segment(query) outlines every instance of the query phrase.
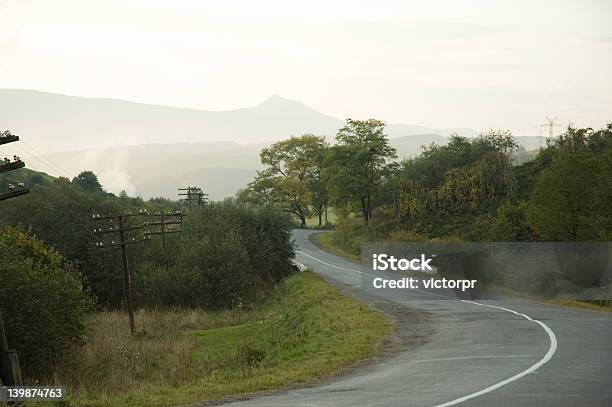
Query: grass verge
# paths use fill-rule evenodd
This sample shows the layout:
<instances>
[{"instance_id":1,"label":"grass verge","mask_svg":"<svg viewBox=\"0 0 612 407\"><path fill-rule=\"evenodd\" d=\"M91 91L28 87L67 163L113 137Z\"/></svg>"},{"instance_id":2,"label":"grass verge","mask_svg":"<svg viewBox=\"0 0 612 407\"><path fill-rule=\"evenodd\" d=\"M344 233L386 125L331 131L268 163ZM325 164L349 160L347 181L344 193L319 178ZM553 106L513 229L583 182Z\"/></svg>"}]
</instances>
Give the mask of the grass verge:
<instances>
[{"instance_id":1,"label":"grass verge","mask_svg":"<svg viewBox=\"0 0 612 407\"><path fill-rule=\"evenodd\" d=\"M586 309L597 311L612 312L612 302L608 301L594 301L565 299L561 298L555 299L544 298L528 295L506 287L494 286L487 286L486 291L490 293L523 299L544 304ZM329 252L352 261L360 261L360 256L350 253L337 244L335 237L335 231L330 231L317 234L313 236L313 242L321 248ZM423 277L419 273L401 272L407 275L414 277ZM452 276L439 275L451 278Z\"/></svg>"},{"instance_id":2,"label":"grass verge","mask_svg":"<svg viewBox=\"0 0 612 407\"><path fill-rule=\"evenodd\" d=\"M207 312L199 310L140 310L136 316L139 333L133 337L129 336L125 315L115 312L101 312L95 316L93 328L86 344L72 364L61 367L54 380L56 384L67 386L70 396L68 406L167 406L214 400L285 387L336 373L363 359L381 352L379 343L391 330L391 325L378 313L367 306L344 296L318 276L308 271L287 278L257 309L219 312Z\"/></svg>"},{"instance_id":3,"label":"grass verge","mask_svg":"<svg viewBox=\"0 0 612 407\"><path fill-rule=\"evenodd\" d=\"M562 298L544 298L526 294L506 287L492 286L494 287L488 287L488 292L495 294L516 298L519 298L538 303L549 305L554 305L568 307L585 309L604 312L612 312L612 301L608 300L581 300Z\"/></svg>"},{"instance_id":4,"label":"grass verge","mask_svg":"<svg viewBox=\"0 0 612 407\"><path fill-rule=\"evenodd\" d=\"M336 231L329 231L316 234L313 237L313 242L321 248L329 252L352 261L360 261L360 256L349 252L345 250L341 247L337 245L334 239Z\"/></svg>"},{"instance_id":5,"label":"grass verge","mask_svg":"<svg viewBox=\"0 0 612 407\"><path fill-rule=\"evenodd\" d=\"M545 300L541 302L551 304L592 310L599 311L608 312L612 312L612 301L609 300L605 301L576 300L569 299L555 299L551 300Z\"/></svg>"}]
</instances>

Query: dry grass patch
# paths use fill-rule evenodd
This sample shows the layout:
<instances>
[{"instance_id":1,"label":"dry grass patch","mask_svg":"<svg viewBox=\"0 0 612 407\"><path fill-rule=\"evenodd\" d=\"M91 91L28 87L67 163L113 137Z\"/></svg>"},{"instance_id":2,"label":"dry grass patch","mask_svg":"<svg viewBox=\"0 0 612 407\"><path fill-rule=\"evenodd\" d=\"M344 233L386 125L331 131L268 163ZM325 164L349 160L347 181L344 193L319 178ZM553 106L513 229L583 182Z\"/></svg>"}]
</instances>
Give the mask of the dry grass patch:
<instances>
[{"instance_id":1,"label":"dry grass patch","mask_svg":"<svg viewBox=\"0 0 612 407\"><path fill-rule=\"evenodd\" d=\"M377 343L390 332L390 324L378 313L366 306L342 295L322 279L308 271L287 279L257 309L214 312L199 310L141 310L136 313L138 333L130 338L126 314L119 312L102 312L95 315L87 342L73 361L60 367L52 382L67 387L71 397L67 405L74 406L169 406L224 398L241 394L273 389L331 374L380 351Z\"/></svg>"}]
</instances>

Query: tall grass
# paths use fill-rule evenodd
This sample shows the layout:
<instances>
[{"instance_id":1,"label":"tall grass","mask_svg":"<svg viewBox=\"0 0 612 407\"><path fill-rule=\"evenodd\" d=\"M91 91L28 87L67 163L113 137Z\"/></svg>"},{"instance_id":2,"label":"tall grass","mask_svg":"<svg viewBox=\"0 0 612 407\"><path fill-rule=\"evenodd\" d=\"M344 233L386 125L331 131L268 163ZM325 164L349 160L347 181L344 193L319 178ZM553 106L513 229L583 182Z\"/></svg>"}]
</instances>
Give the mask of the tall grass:
<instances>
[{"instance_id":1,"label":"tall grass","mask_svg":"<svg viewBox=\"0 0 612 407\"><path fill-rule=\"evenodd\" d=\"M246 318L246 312L240 310L216 312L206 312L202 310L181 310L141 309L136 312L137 333L132 337L129 331L126 314L118 311L107 311L96 313L91 322L91 328L85 345L70 362L59 366L54 378L54 382L68 387L70 393L76 395L82 392L105 394L127 393L146 384L176 387L186 382L193 372L194 366L192 354L196 345L196 337L193 332L199 330L205 330L239 324Z\"/></svg>"},{"instance_id":2,"label":"tall grass","mask_svg":"<svg viewBox=\"0 0 612 407\"><path fill-rule=\"evenodd\" d=\"M252 309L211 312L195 309L143 309L136 313L137 334L130 336L126 315L121 312L100 312L94 316L85 346L71 361L58 367L51 384L66 386L70 397L69 406L167 406L218 399L238 394L272 389L330 374L378 351L377 344L390 330L390 326L380 314L353 300L345 297L321 279L308 271L287 278L268 296L264 303Z\"/></svg>"}]
</instances>

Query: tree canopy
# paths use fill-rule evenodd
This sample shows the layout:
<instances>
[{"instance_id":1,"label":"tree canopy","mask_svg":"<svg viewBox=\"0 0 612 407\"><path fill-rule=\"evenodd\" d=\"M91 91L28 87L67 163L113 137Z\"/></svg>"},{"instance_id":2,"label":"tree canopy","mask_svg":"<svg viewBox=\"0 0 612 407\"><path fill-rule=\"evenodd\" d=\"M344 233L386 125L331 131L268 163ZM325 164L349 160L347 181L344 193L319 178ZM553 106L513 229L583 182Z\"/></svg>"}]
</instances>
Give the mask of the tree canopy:
<instances>
[{"instance_id":1,"label":"tree canopy","mask_svg":"<svg viewBox=\"0 0 612 407\"><path fill-rule=\"evenodd\" d=\"M324 138L310 134L306 134L298 137L292 137L263 149L260 154L261 162L267 167L258 173L256 177L240 195L242 201L271 207L294 214L300 219L302 225L306 225L306 219L310 213L310 206L313 205L317 214L321 214L327 202L326 193L321 175L324 153L327 147Z\"/></svg>"},{"instance_id":2,"label":"tree canopy","mask_svg":"<svg viewBox=\"0 0 612 407\"><path fill-rule=\"evenodd\" d=\"M84 171L72 179L72 183L86 191L91 192L102 192L103 190L97 176L91 171Z\"/></svg>"}]
</instances>

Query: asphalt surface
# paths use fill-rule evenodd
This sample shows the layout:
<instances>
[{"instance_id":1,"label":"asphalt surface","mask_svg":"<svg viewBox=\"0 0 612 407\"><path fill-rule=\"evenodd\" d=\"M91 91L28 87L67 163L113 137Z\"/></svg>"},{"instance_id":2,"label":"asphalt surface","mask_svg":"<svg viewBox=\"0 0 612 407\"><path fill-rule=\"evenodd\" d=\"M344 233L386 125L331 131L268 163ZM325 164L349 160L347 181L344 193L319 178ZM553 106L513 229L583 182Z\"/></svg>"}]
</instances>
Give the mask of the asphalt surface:
<instances>
[{"instance_id":1,"label":"asphalt surface","mask_svg":"<svg viewBox=\"0 0 612 407\"><path fill-rule=\"evenodd\" d=\"M324 277L357 290L366 290L376 298L430 313L434 316L433 330L426 343L400 351L373 365L319 386L286 391L230 404L237 406L309 406L493 406L497 407L512 406L612 406L612 313L537 304L519 300L482 300L466 301L442 298L440 294L414 290L370 289L368 284L376 275L385 275L319 249L309 239L310 231L297 230L294 235L299 250L296 260Z\"/></svg>"}]
</instances>

